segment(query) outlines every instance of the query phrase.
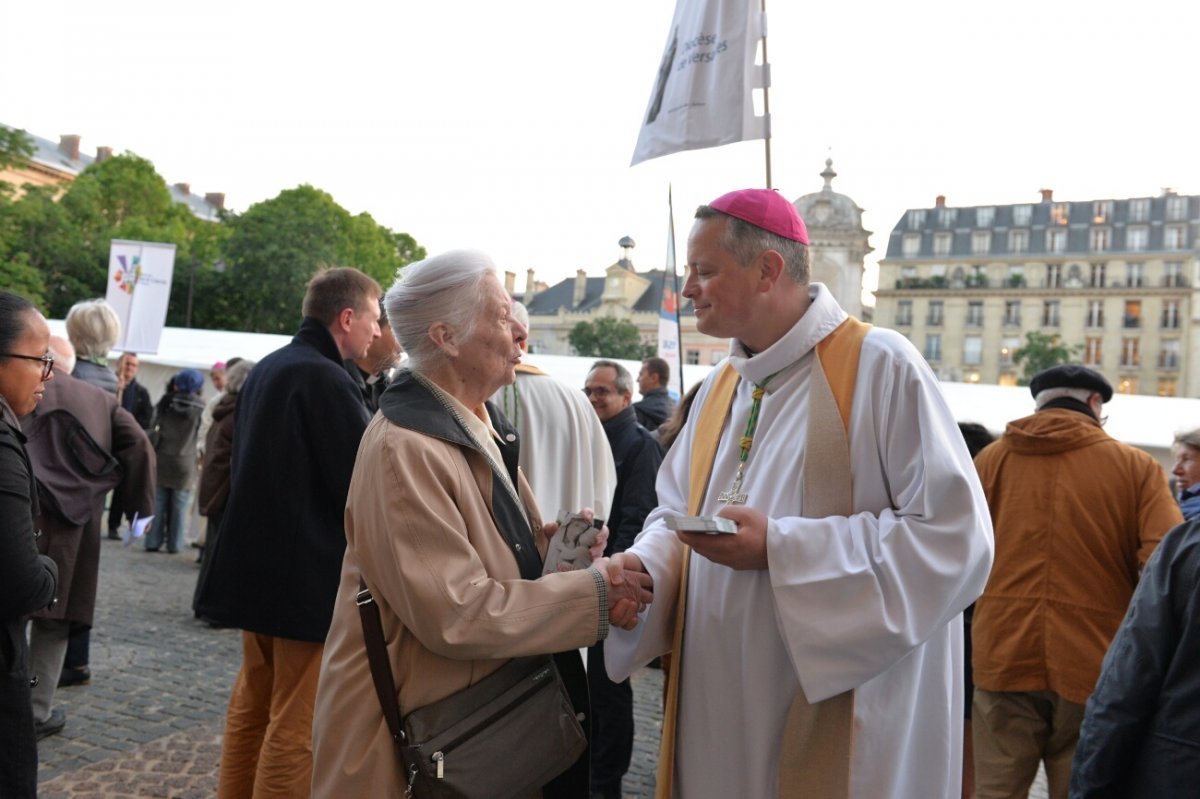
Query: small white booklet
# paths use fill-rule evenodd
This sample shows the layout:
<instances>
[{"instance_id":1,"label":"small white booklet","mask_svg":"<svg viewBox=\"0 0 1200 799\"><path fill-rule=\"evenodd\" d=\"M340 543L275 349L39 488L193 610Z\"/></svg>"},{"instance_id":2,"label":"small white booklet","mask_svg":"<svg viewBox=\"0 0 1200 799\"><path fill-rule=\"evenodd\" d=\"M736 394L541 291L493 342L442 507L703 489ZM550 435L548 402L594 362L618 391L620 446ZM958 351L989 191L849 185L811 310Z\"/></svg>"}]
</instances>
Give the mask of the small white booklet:
<instances>
[{"instance_id":1,"label":"small white booklet","mask_svg":"<svg viewBox=\"0 0 1200 799\"><path fill-rule=\"evenodd\" d=\"M560 510L557 520L559 527L549 542L542 575L553 573L588 568L592 562L589 550L595 543L604 520L588 521L578 514Z\"/></svg>"}]
</instances>

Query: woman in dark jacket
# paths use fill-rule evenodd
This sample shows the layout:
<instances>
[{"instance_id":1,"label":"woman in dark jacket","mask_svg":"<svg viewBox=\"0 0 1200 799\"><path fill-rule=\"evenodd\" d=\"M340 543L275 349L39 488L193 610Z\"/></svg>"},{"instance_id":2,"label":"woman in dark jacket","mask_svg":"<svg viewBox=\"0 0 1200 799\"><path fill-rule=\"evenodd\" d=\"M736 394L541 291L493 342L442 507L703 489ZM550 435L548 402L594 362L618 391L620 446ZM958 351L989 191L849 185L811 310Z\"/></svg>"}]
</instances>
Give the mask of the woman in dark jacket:
<instances>
[{"instance_id":1,"label":"woman in dark jacket","mask_svg":"<svg viewBox=\"0 0 1200 799\"><path fill-rule=\"evenodd\" d=\"M197 437L204 405L199 395L203 385L203 378L196 369L184 369L173 377L166 393L157 406L152 436L157 456L157 476L155 518L146 536L145 549L157 552L165 541L168 553L176 553L181 549L197 471Z\"/></svg>"},{"instance_id":2,"label":"woman in dark jacket","mask_svg":"<svg viewBox=\"0 0 1200 799\"><path fill-rule=\"evenodd\" d=\"M54 602L58 571L50 559L37 553L33 518L37 510L36 488L17 417L32 412L42 395L42 383L51 377L52 359L48 357L49 327L29 301L5 291L0 291L0 624L0 754L0 789L6 797L35 797L37 785L37 756L25 633L25 616Z\"/></svg>"}]
</instances>

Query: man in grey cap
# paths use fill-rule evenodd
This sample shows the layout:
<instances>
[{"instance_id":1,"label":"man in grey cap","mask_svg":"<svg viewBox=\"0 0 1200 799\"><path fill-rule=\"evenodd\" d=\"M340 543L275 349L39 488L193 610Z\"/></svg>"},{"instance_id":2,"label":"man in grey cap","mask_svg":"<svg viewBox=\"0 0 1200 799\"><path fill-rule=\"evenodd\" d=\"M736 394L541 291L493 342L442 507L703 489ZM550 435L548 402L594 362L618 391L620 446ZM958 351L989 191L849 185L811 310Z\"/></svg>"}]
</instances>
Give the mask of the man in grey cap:
<instances>
[{"instance_id":1,"label":"man in grey cap","mask_svg":"<svg viewBox=\"0 0 1200 799\"><path fill-rule=\"evenodd\" d=\"M1071 765L1085 703L1096 682L1105 653L1125 613L1141 569L1166 531L1183 520L1168 488L1165 472L1148 453L1118 442L1104 432L1102 408L1114 392L1103 376L1080 365L1059 365L1040 372L1029 384L1038 409L1034 414L1009 423L1003 437L977 455L975 461L992 516L995 535L995 559L986 589L976 604L972 625L975 692L973 714L977 798L1025 796L1041 761L1045 764L1051 797L1066 797Z\"/></svg>"}]
</instances>

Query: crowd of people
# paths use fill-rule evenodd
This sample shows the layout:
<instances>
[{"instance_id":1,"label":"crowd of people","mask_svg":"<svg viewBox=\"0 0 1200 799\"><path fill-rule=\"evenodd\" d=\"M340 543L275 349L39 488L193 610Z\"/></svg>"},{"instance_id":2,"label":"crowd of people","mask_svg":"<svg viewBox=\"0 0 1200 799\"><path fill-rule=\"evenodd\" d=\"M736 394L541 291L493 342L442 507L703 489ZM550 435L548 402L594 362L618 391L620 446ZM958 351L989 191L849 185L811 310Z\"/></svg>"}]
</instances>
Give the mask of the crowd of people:
<instances>
[{"instance_id":1,"label":"crowd of people","mask_svg":"<svg viewBox=\"0 0 1200 799\"><path fill-rule=\"evenodd\" d=\"M36 740L64 728L54 688L86 682L105 496L111 496L106 530L151 551L181 552L192 508L208 519L192 612L211 625L241 630L242 661L228 701L218 797L430 795L443 784L470 796L619 797L634 745L632 672L661 659L666 684L657 780L659 796L1018 797L1044 767L1051 796L1173 796L1200 768L1193 614L1200 550L1200 430L1175 439L1174 489L1152 456L1115 441L1102 430L1112 388L1098 372L1072 364L1045 369L1030 382L1034 410L999 435L955 421L926 362L903 335L850 318L824 286L810 281L809 233L793 205L771 190L729 192L696 211L683 290L702 333L730 340L728 359L676 402L667 361L648 357L636 378L618 361L596 360L582 386L564 386L527 360L528 311L504 290L492 259L480 251L454 250L405 267L389 290L350 266L324 270L309 281L293 341L256 363L234 357L210 370L217 395L204 402L202 373L183 368L153 405L132 352L106 365L120 324L103 300L78 303L60 340L28 301L0 290L0 605L3 620L0 779L5 795L36 796ZM562 542L560 527L587 532L582 568L544 569ZM469 713L491 703L504 706L480 722Z\"/></svg>"}]
</instances>

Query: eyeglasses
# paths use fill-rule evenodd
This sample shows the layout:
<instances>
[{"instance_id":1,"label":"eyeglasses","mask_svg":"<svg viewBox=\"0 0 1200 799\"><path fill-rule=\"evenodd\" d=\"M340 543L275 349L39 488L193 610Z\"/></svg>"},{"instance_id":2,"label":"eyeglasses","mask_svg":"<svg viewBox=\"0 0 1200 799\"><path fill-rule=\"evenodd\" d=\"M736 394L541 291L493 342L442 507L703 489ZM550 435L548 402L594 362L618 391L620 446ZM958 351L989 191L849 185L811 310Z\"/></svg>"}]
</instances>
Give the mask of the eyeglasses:
<instances>
[{"instance_id":1,"label":"eyeglasses","mask_svg":"<svg viewBox=\"0 0 1200 799\"><path fill-rule=\"evenodd\" d=\"M0 353L0 357L9 357L35 361L39 361L43 362L42 379L44 382L51 374L53 368L54 360L53 356L48 354L41 356L34 356L11 353Z\"/></svg>"},{"instance_id":2,"label":"eyeglasses","mask_svg":"<svg viewBox=\"0 0 1200 799\"><path fill-rule=\"evenodd\" d=\"M594 395L599 399L603 399L616 392L606 387L600 386L596 387L586 387L582 389L585 396L590 397Z\"/></svg>"}]
</instances>

